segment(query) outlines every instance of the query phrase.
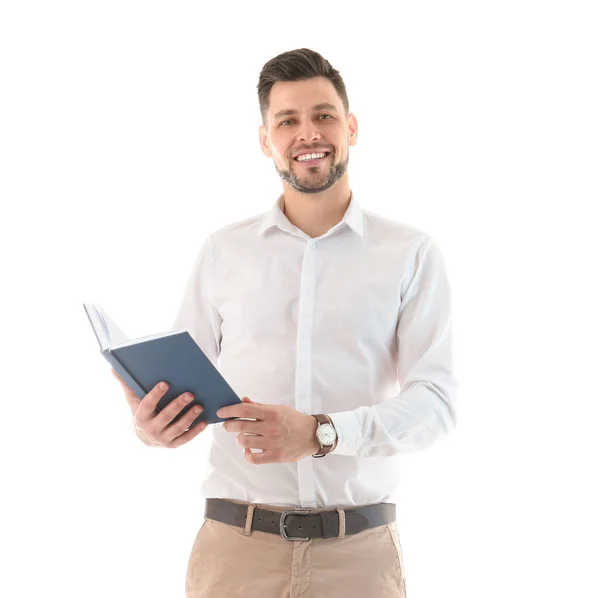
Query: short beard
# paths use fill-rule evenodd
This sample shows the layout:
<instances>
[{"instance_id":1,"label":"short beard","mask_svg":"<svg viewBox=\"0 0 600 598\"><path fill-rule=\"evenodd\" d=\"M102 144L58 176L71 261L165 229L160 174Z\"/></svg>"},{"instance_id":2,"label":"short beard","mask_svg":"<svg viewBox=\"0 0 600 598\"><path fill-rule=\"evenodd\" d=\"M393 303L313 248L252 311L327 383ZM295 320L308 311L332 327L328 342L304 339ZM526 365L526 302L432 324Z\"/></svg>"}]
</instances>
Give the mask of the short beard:
<instances>
[{"instance_id":1,"label":"short beard","mask_svg":"<svg viewBox=\"0 0 600 598\"><path fill-rule=\"evenodd\" d=\"M279 170L275 164L275 169L283 181L284 181L292 188L301 193L310 194L316 194L324 192L331 187L343 176L347 169L349 161L349 154L344 162L332 165L324 179L318 186L310 185L311 176L299 178L292 170Z\"/></svg>"}]
</instances>

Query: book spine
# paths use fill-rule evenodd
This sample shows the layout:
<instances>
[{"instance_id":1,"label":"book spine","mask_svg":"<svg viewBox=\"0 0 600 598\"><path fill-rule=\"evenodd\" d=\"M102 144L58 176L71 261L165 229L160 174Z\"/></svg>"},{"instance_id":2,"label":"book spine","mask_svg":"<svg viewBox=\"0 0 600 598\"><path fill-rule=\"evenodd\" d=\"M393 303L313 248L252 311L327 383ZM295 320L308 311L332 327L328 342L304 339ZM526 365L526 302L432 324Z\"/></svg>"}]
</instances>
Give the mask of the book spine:
<instances>
[{"instance_id":1,"label":"book spine","mask_svg":"<svg viewBox=\"0 0 600 598\"><path fill-rule=\"evenodd\" d=\"M142 399L146 396L147 392L142 387L125 368L114 353L109 350L111 349L107 349L101 352L104 357L111 365L119 375L132 390L135 391L139 398Z\"/></svg>"}]
</instances>

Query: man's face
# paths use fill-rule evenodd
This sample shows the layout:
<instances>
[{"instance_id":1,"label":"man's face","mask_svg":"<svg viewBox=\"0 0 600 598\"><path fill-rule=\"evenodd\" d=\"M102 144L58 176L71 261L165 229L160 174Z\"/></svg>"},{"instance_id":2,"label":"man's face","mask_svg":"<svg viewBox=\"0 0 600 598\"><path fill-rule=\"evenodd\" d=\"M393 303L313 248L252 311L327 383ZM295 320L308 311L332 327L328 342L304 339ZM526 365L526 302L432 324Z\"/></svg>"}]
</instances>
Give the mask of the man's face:
<instances>
[{"instance_id":1,"label":"man's face","mask_svg":"<svg viewBox=\"0 0 600 598\"><path fill-rule=\"evenodd\" d=\"M355 116L350 114L345 118L342 101L331 82L323 77L316 77L304 81L276 82L271 89L266 125L259 128L261 147L265 155L273 158L276 170L284 182L297 191L310 194L322 192L334 185L345 173L348 165L350 145L355 145L357 136L357 125ZM307 162L297 160L298 153L326 153L326 157Z\"/></svg>"}]
</instances>

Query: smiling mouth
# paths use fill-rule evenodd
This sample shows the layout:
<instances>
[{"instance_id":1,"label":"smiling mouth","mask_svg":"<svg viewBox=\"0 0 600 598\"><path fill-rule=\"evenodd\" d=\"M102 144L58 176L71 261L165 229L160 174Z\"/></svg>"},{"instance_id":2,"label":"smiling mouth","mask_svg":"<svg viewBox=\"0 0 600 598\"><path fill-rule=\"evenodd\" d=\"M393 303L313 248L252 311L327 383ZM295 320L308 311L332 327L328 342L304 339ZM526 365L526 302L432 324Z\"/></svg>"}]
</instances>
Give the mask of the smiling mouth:
<instances>
[{"instance_id":1,"label":"smiling mouth","mask_svg":"<svg viewBox=\"0 0 600 598\"><path fill-rule=\"evenodd\" d=\"M299 163L304 165L311 166L317 165L319 164L328 158L331 152L327 152L324 157L308 160L299 160L296 158L294 158L295 161Z\"/></svg>"}]
</instances>

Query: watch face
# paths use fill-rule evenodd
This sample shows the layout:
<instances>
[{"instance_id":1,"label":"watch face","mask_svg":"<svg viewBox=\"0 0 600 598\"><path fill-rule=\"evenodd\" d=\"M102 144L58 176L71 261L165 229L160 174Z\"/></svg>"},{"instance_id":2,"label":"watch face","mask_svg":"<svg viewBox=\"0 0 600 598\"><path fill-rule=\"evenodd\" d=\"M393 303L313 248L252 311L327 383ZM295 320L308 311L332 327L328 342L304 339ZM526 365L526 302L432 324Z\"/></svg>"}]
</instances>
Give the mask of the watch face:
<instances>
[{"instance_id":1,"label":"watch face","mask_svg":"<svg viewBox=\"0 0 600 598\"><path fill-rule=\"evenodd\" d=\"M320 442L324 445L328 446L333 445L336 439L336 432L334 428L331 424L323 424L318 427L317 432L317 436Z\"/></svg>"}]
</instances>

